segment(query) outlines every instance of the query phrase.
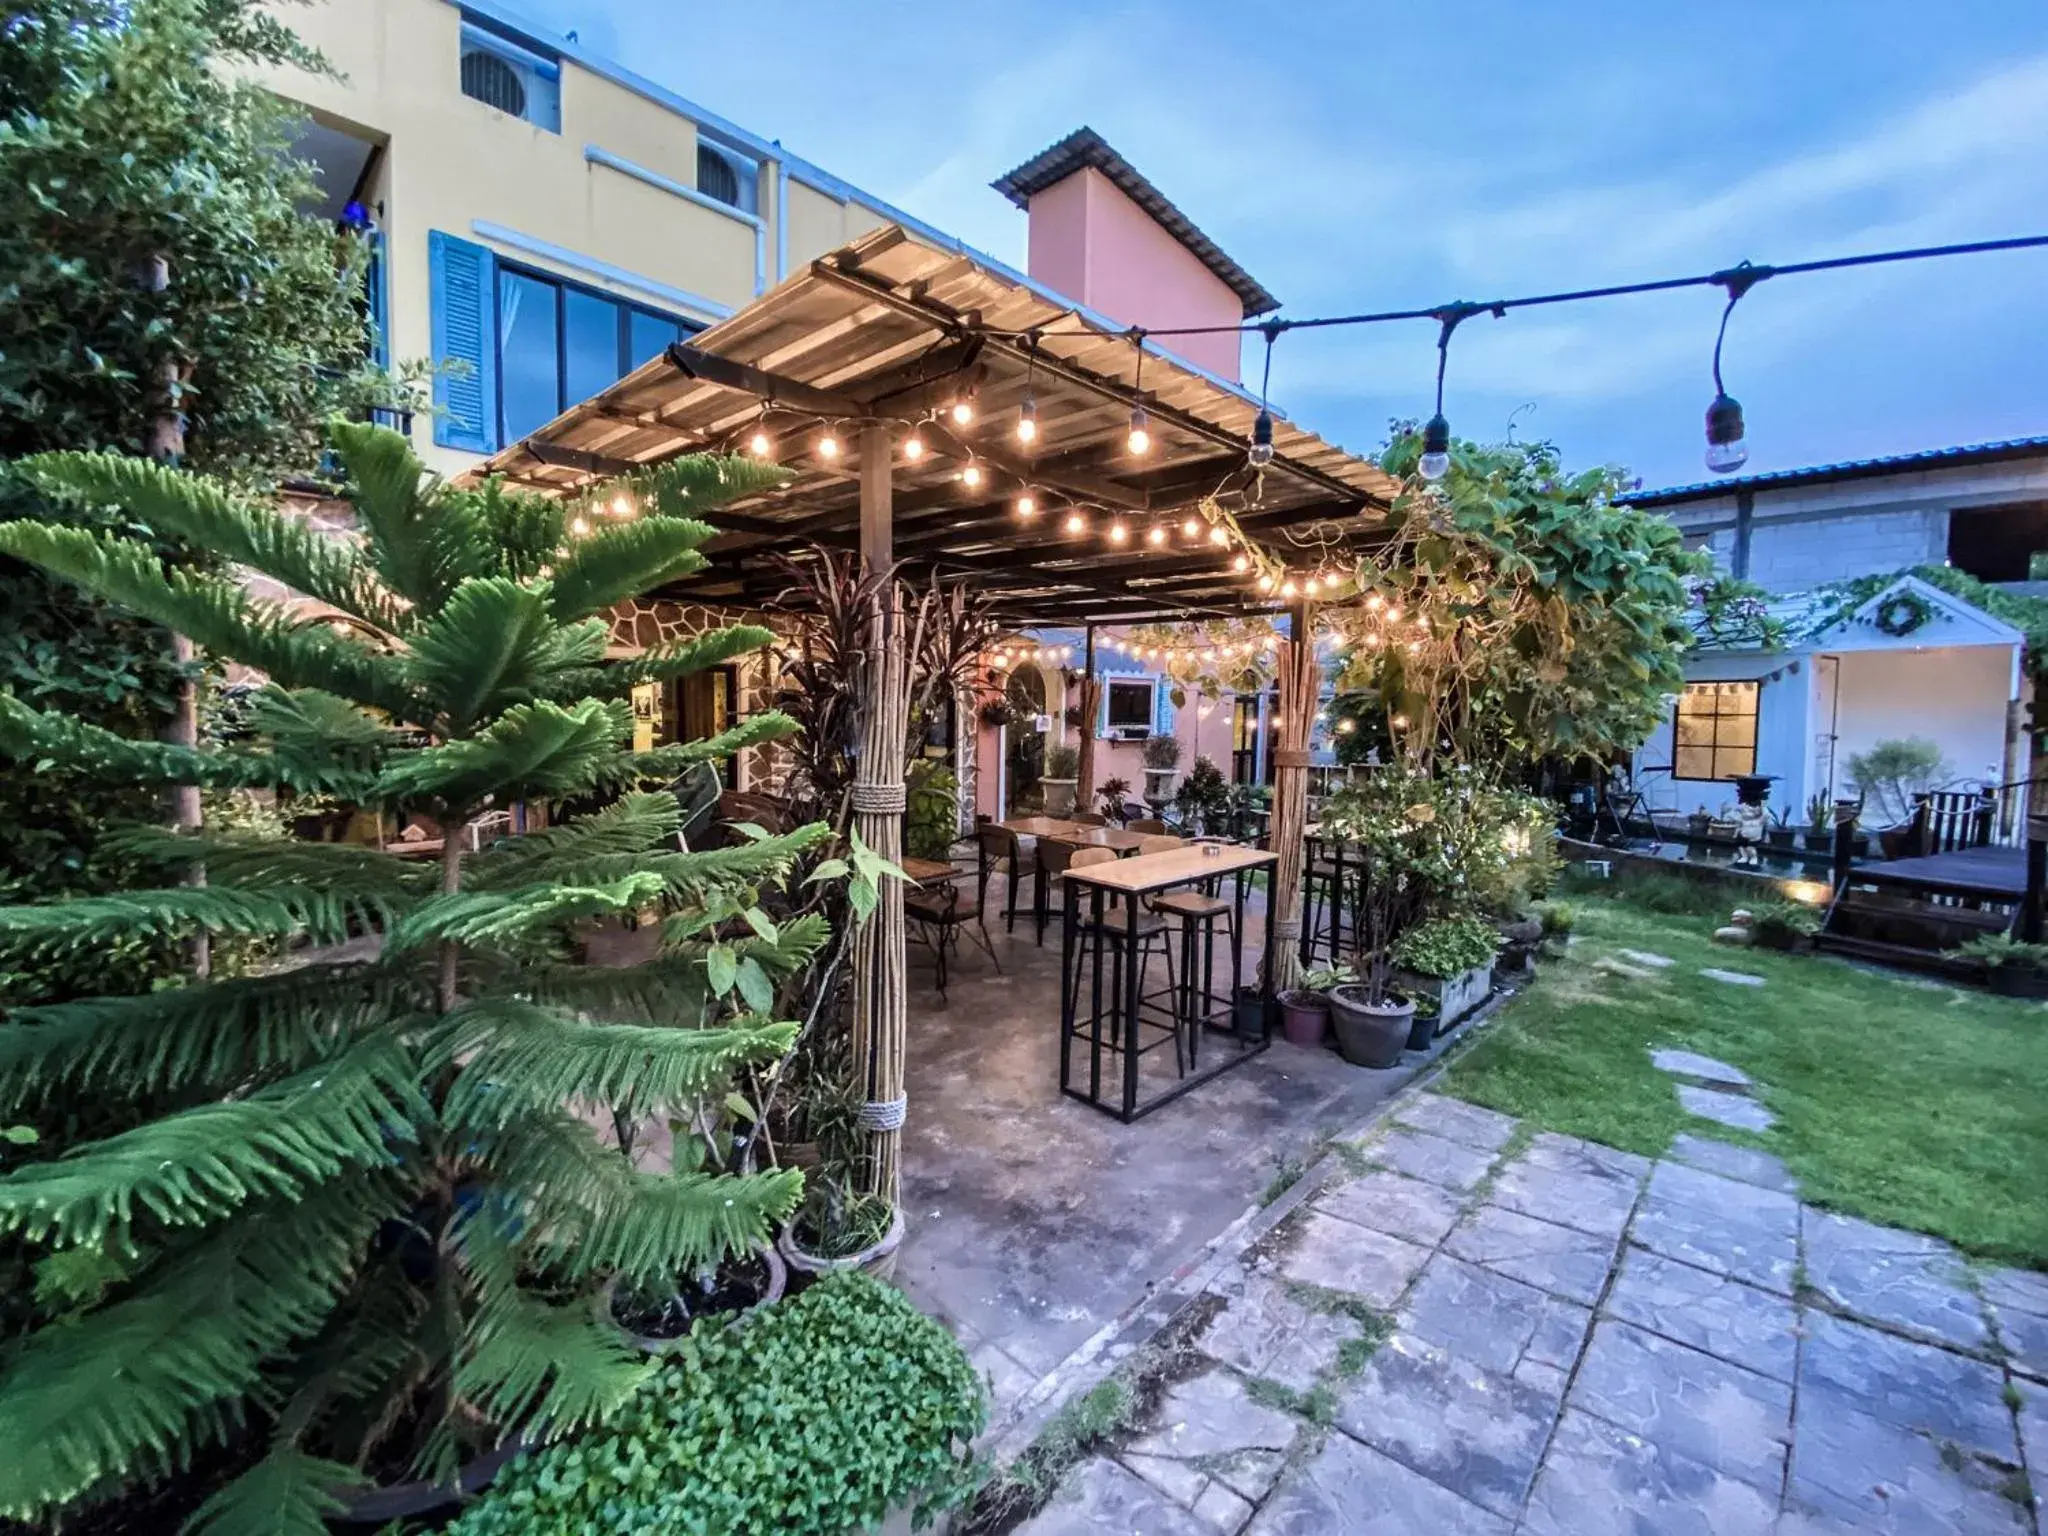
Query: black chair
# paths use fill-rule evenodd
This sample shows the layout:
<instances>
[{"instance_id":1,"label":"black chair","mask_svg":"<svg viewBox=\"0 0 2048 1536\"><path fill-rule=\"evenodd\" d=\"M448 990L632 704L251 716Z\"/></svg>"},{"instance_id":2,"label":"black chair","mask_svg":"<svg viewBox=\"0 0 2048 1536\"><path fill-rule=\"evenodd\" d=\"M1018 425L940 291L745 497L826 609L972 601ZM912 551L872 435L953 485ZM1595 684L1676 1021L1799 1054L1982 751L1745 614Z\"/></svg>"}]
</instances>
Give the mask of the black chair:
<instances>
[{"instance_id":1,"label":"black chair","mask_svg":"<svg viewBox=\"0 0 2048 1536\"><path fill-rule=\"evenodd\" d=\"M976 835L980 887L985 894L989 878L999 863L1007 862L1006 887L1004 914L1007 932L1014 933L1022 856L1021 841L1016 833L984 821L976 826Z\"/></svg>"},{"instance_id":2,"label":"black chair","mask_svg":"<svg viewBox=\"0 0 2048 1536\"><path fill-rule=\"evenodd\" d=\"M911 887L904 893L905 918L918 925L921 939L932 949L935 957L937 988L942 1002L947 998L950 955L957 953L958 935L965 929L988 956L998 975L1003 973L984 920L990 867L984 862L979 869L976 890L971 898L965 896L958 879Z\"/></svg>"},{"instance_id":3,"label":"black chair","mask_svg":"<svg viewBox=\"0 0 2048 1536\"><path fill-rule=\"evenodd\" d=\"M707 761L692 766L668 787L678 802L683 818L678 840L685 851L702 846L706 836L717 822L722 788L716 767Z\"/></svg>"},{"instance_id":4,"label":"black chair","mask_svg":"<svg viewBox=\"0 0 2048 1536\"><path fill-rule=\"evenodd\" d=\"M1235 1026L1232 1002L1213 993L1213 979L1216 927L1220 922L1228 936L1232 958L1232 975L1239 974L1241 958L1233 904L1218 893L1219 881L1207 881L1202 886L1172 890L1146 898L1146 906L1165 921L1179 923L1181 945L1176 1013L1189 1035L1188 1058L1191 1063L1198 1053L1199 1031L1205 1027L1215 1027L1219 1018L1227 1029ZM1176 836L1147 835L1137 851L1139 856L1172 851L1188 845Z\"/></svg>"},{"instance_id":5,"label":"black chair","mask_svg":"<svg viewBox=\"0 0 2048 1536\"><path fill-rule=\"evenodd\" d=\"M1111 960L1110 996L1122 999L1126 964L1137 966L1136 987L1142 1020L1145 1005L1171 1000L1160 1012L1172 1021L1169 1027L1178 1071L1185 1075L1188 1063L1179 1010L1181 986L1164 918L1150 908L1149 902L1141 906L1135 925L1135 946L1126 896L1109 897L1104 902L1101 922L1093 920L1091 897L1083 893L1084 914L1078 928L1073 973L1065 979L1071 1012L1078 1021L1082 977L1098 952ZM1117 855L1107 848L1070 846L1060 873L1115 861ZM1155 947L1166 968L1166 986L1147 992L1144 986ZM1141 1054L1165 1042L1158 1040L1140 1048ZM1122 1050L1120 1041L1111 1049Z\"/></svg>"}]
</instances>

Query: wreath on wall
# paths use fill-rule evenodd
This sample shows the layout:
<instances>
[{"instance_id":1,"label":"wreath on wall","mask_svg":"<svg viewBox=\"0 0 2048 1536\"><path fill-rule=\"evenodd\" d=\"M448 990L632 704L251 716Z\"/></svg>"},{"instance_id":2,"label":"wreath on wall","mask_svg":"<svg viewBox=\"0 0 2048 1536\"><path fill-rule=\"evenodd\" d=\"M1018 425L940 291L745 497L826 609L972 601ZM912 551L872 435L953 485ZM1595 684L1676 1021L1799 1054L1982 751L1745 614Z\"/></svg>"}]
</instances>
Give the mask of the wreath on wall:
<instances>
[{"instance_id":1,"label":"wreath on wall","mask_svg":"<svg viewBox=\"0 0 2048 1536\"><path fill-rule=\"evenodd\" d=\"M1879 630L1893 637L1901 637L1911 634L1933 618L1933 608L1919 593L1903 592L1887 599L1877 607L1873 620Z\"/></svg>"}]
</instances>

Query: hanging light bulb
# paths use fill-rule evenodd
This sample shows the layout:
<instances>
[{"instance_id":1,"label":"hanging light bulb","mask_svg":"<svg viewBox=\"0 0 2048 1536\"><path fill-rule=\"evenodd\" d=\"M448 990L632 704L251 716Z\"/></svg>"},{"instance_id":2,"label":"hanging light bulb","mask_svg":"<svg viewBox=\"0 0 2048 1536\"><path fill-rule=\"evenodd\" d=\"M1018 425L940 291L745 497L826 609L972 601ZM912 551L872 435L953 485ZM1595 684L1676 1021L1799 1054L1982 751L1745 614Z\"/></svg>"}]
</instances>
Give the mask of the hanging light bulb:
<instances>
[{"instance_id":1,"label":"hanging light bulb","mask_svg":"<svg viewBox=\"0 0 2048 1536\"><path fill-rule=\"evenodd\" d=\"M961 471L961 478L964 484L970 487L975 487L979 486L983 478L982 472L978 465L970 463Z\"/></svg>"},{"instance_id":2,"label":"hanging light bulb","mask_svg":"<svg viewBox=\"0 0 2048 1536\"><path fill-rule=\"evenodd\" d=\"M903 457L909 461L917 461L921 459L925 450L920 436L913 432L904 442L902 446Z\"/></svg>"},{"instance_id":3,"label":"hanging light bulb","mask_svg":"<svg viewBox=\"0 0 2048 1536\"><path fill-rule=\"evenodd\" d=\"M1399 621L1402 610L1397 606L1390 606L1386 611L1386 621L1390 623L1395 623Z\"/></svg>"},{"instance_id":4,"label":"hanging light bulb","mask_svg":"<svg viewBox=\"0 0 2048 1536\"><path fill-rule=\"evenodd\" d=\"M588 535L590 531L590 525L586 518L579 514L573 518L569 526L570 535L581 538Z\"/></svg>"},{"instance_id":5,"label":"hanging light bulb","mask_svg":"<svg viewBox=\"0 0 2048 1536\"><path fill-rule=\"evenodd\" d=\"M633 511L633 501L625 492L620 492L612 500L610 509L614 517L623 519L631 516Z\"/></svg>"},{"instance_id":6,"label":"hanging light bulb","mask_svg":"<svg viewBox=\"0 0 2048 1536\"><path fill-rule=\"evenodd\" d=\"M956 395L951 405L949 414L956 425L966 426L974 420L973 394L971 389L962 389Z\"/></svg>"},{"instance_id":7,"label":"hanging light bulb","mask_svg":"<svg viewBox=\"0 0 2048 1536\"><path fill-rule=\"evenodd\" d=\"M1234 572L1241 574L1249 569L1250 559L1245 553L1240 553L1232 560L1232 568Z\"/></svg>"},{"instance_id":8,"label":"hanging light bulb","mask_svg":"<svg viewBox=\"0 0 2048 1536\"><path fill-rule=\"evenodd\" d=\"M1210 526L1209 541L1212 545L1221 546L1227 546L1229 539L1229 534L1226 528L1220 524Z\"/></svg>"},{"instance_id":9,"label":"hanging light bulb","mask_svg":"<svg viewBox=\"0 0 2048 1536\"><path fill-rule=\"evenodd\" d=\"M1034 442L1038 433L1036 398L1028 392L1022 401L1016 432L1019 441L1027 445Z\"/></svg>"},{"instance_id":10,"label":"hanging light bulb","mask_svg":"<svg viewBox=\"0 0 2048 1536\"><path fill-rule=\"evenodd\" d=\"M818 455L827 460L832 460L838 457L840 450L840 445L836 437L829 430L819 438L817 446Z\"/></svg>"},{"instance_id":11,"label":"hanging light bulb","mask_svg":"<svg viewBox=\"0 0 2048 1536\"><path fill-rule=\"evenodd\" d=\"M1408 644L1408 649L1411 654L1415 654L1420 653L1423 648L1423 643L1419 640L1411 640Z\"/></svg>"},{"instance_id":12,"label":"hanging light bulb","mask_svg":"<svg viewBox=\"0 0 2048 1536\"><path fill-rule=\"evenodd\" d=\"M772 443L765 431L757 429L751 436L749 444L750 451L755 457L766 459L772 451Z\"/></svg>"},{"instance_id":13,"label":"hanging light bulb","mask_svg":"<svg viewBox=\"0 0 2048 1536\"><path fill-rule=\"evenodd\" d=\"M1069 512L1063 524L1064 530L1068 535L1077 535L1085 531L1087 525L1085 516L1077 509Z\"/></svg>"},{"instance_id":14,"label":"hanging light bulb","mask_svg":"<svg viewBox=\"0 0 2048 1536\"><path fill-rule=\"evenodd\" d=\"M1248 461L1255 467L1263 467L1270 464L1274 456L1274 423L1270 412L1262 406L1254 422L1251 441L1247 454Z\"/></svg>"},{"instance_id":15,"label":"hanging light bulb","mask_svg":"<svg viewBox=\"0 0 2048 1536\"><path fill-rule=\"evenodd\" d=\"M1397 713L1391 717L1389 723L1395 729L1405 729L1408 724L1407 716Z\"/></svg>"},{"instance_id":16,"label":"hanging light bulb","mask_svg":"<svg viewBox=\"0 0 2048 1536\"><path fill-rule=\"evenodd\" d=\"M1155 524L1148 529L1147 536L1147 542L1156 547L1164 544L1168 538L1165 528L1161 525Z\"/></svg>"},{"instance_id":17,"label":"hanging light bulb","mask_svg":"<svg viewBox=\"0 0 2048 1536\"><path fill-rule=\"evenodd\" d=\"M1384 642L1382 635L1377 631L1370 631L1365 637L1365 643L1368 648L1376 650L1381 648Z\"/></svg>"},{"instance_id":18,"label":"hanging light bulb","mask_svg":"<svg viewBox=\"0 0 2048 1536\"><path fill-rule=\"evenodd\" d=\"M1273 589L1274 583L1271 576L1263 573L1257 578L1257 589L1262 593L1270 593Z\"/></svg>"},{"instance_id":19,"label":"hanging light bulb","mask_svg":"<svg viewBox=\"0 0 2048 1536\"><path fill-rule=\"evenodd\" d=\"M1724 392L1717 394L1706 413L1706 467L1718 474L1730 474L1740 469L1748 459L1743 413L1740 404Z\"/></svg>"},{"instance_id":20,"label":"hanging light bulb","mask_svg":"<svg viewBox=\"0 0 2048 1536\"><path fill-rule=\"evenodd\" d=\"M1025 492L1017 497L1015 503L1015 511L1020 518L1028 519L1034 516L1038 510L1034 495Z\"/></svg>"},{"instance_id":21,"label":"hanging light bulb","mask_svg":"<svg viewBox=\"0 0 2048 1536\"><path fill-rule=\"evenodd\" d=\"M1131 414L1129 432L1127 441L1129 450L1132 454L1141 456L1149 452L1151 443L1147 414L1142 406L1135 406Z\"/></svg>"},{"instance_id":22,"label":"hanging light bulb","mask_svg":"<svg viewBox=\"0 0 2048 1536\"><path fill-rule=\"evenodd\" d=\"M1291 577L1282 582L1279 593L1285 598L1291 599L1299 594L1299 588L1297 584Z\"/></svg>"},{"instance_id":23,"label":"hanging light bulb","mask_svg":"<svg viewBox=\"0 0 2048 1536\"><path fill-rule=\"evenodd\" d=\"M1429 420L1424 429L1423 450L1418 467L1423 479L1432 482L1442 481L1450 469L1450 429L1446 418L1439 412Z\"/></svg>"},{"instance_id":24,"label":"hanging light bulb","mask_svg":"<svg viewBox=\"0 0 2048 1536\"><path fill-rule=\"evenodd\" d=\"M1121 546L1127 542L1129 535L1128 526L1120 517L1111 524L1108 534L1111 543Z\"/></svg>"},{"instance_id":25,"label":"hanging light bulb","mask_svg":"<svg viewBox=\"0 0 2048 1536\"><path fill-rule=\"evenodd\" d=\"M1377 612L1385 606L1385 598L1380 594L1376 592L1369 596L1366 602L1366 606L1369 611Z\"/></svg>"},{"instance_id":26,"label":"hanging light bulb","mask_svg":"<svg viewBox=\"0 0 2048 1536\"><path fill-rule=\"evenodd\" d=\"M1312 573L1305 579L1304 590L1307 595L1314 596L1320 591L1322 584L1320 576Z\"/></svg>"}]
</instances>

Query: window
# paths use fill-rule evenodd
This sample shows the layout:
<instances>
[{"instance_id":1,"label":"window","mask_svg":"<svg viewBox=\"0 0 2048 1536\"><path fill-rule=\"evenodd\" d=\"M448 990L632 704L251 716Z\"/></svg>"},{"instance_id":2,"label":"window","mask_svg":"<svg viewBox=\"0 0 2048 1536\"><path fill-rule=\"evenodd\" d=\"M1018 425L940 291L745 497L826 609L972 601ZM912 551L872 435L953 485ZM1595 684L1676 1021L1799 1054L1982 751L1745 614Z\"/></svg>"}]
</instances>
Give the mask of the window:
<instances>
[{"instance_id":1,"label":"window","mask_svg":"<svg viewBox=\"0 0 2048 1536\"><path fill-rule=\"evenodd\" d=\"M1679 698L1675 721L1674 778L1684 780L1718 780L1751 774L1755 772L1759 685L1753 681L1689 683Z\"/></svg>"},{"instance_id":2,"label":"window","mask_svg":"<svg viewBox=\"0 0 2048 1536\"><path fill-rule=\"evenodd\" d=\"M502 442L513 442L535 430L571 406L589 399L682 337L687 326L682 321L561 280L500 263L497 272L499 417Z\"/></svg>"},{"instance_id":3,"label":"window","mask_svg":"<svg viewBox=\"0 0 2048 1536\"><path fill-rule=\"evenodd\" d=\"M2033 563L2036 552L2048 550L2048 501L1977 509L1960 509L1949 512L1946 563L1980 580L1990 582L2022 581L2034 579Z\"/></svg>"},{"instance_id":4,"label":"window","mask_svg":"<svg viewBox=\"0 0 2048 1536\"><path fill-rule=\"evenodd\" d=\"M551 132L560 132L560 62L520 40L497 31L473 19L465 18L462 27L460 84L463 95Z\"/></svg>"},{"instance_id":5,"label":"window","mask_svg":"<svg viewBox=\"0 0 2048 1536\"><path fill-rule=\"evenodd\" d=\"M1135 729L1149 732L1153 721L1155 683L1150 680L1109 680L1106 691L1106 725L1111 731Z\"/></svg>"},{"instance_id":6,"label":"window","mask_svg":"<svg viewBox=\"0 0 2048 1536\"><path fill-rule=\"evenodd\" d=\"M733 150L700 138L697 156L697 188L704 195L749 214L758 214L758 165L754 160Z\"/></svg>"}]
</instances>

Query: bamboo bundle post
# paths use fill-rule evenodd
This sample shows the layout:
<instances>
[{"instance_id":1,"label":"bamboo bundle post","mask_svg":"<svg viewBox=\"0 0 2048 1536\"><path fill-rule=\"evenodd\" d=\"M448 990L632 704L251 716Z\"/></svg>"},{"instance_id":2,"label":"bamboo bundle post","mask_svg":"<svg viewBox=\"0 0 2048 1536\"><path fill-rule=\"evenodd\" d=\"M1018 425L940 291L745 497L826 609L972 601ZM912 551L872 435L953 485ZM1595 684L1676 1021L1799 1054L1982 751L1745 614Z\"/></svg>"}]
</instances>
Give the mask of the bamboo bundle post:
<instances>
[{"instance_id":1,"label":"bamboo bundle post","mask_svg":"<svg viewBox=\"0 0 2048 1536\"><path fill-rule=\"evenodd\" d=\"M1274 902L1273 949L1265 958L1269 988L1276 992L1297 986L1301 977L1300 955L1310 733L1319 697L1319 668L1304 609L1295 609L1292 637L1280 646L1277 672L1279 721L1270 845L1277 856L1268 899Z\"/></svg>"},{"instance_id":2,"label":"bamboo bundle post","mask_svg":"<svg viewBox=\"0 0 2048 1536\"><path fill-rule=\"evenodd\" d=\"M1079 686L1079 707L1081 720L1078 756L1076 808L1084 811L1092 808L1095 800L1096 721L1100 699L1100 684L1090 665Z\"/></svg>"}]
</instances>

